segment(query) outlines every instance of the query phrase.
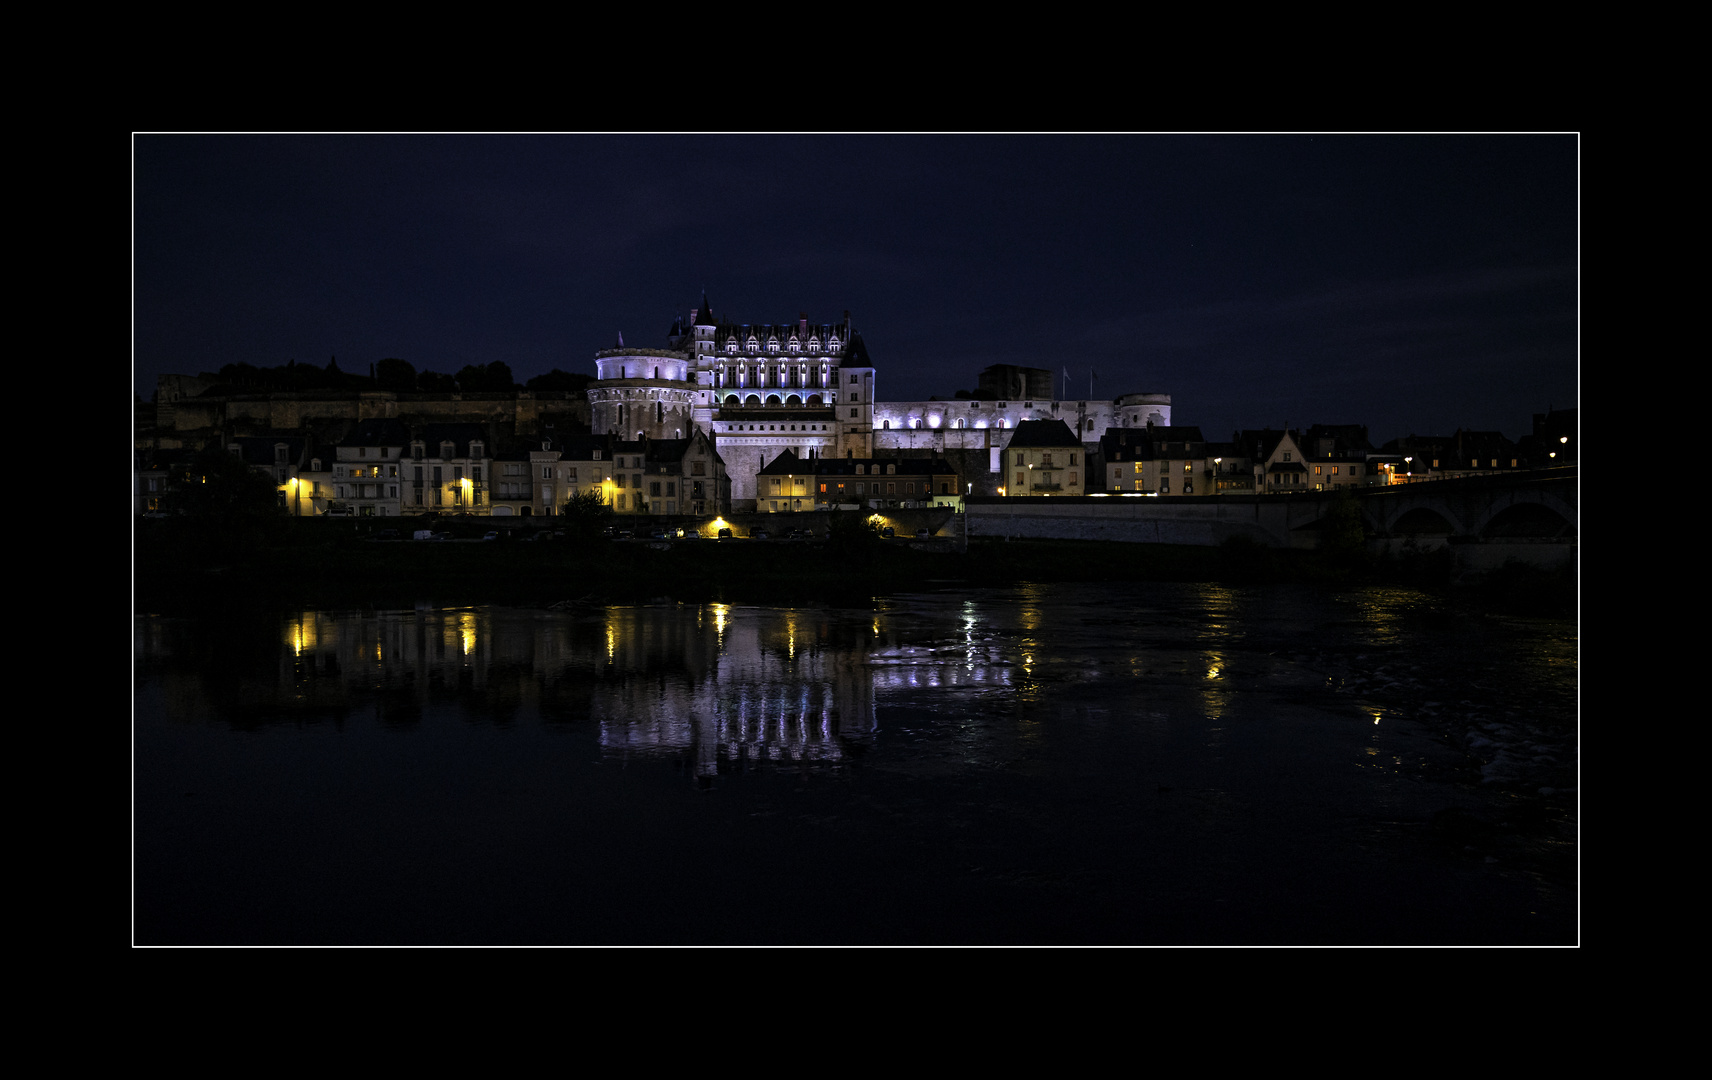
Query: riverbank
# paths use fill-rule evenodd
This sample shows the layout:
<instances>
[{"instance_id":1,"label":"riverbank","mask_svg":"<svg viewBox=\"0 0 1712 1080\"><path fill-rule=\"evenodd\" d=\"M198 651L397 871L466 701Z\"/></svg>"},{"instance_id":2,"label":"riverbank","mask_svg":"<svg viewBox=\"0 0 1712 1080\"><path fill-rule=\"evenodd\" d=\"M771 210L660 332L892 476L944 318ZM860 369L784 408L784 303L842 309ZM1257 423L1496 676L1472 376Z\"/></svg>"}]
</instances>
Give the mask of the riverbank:
<instances>
[{"instance_id":1,"label":"riverbank","mask_svg":"<svg viewBox=\"0 0 1712 1080\"><path fill-rule=\"evenodd\" d=\"M383 522L315 521L265 522L234 532L171 519L137 522L132 553L136 610L152 613L186 613L224 608L398 608L421 604L497 604L620 603L664 597L686 602L865 604L878 595L961 586L976 587L1032 582L1210 582L1247 585L1278 583L1401 584L1452 594L1506 613L1574 618L1576 611L1575 575L1514 566L1476 578L1453 582L1449 560L1435 555L1381 558L1282 550L1238 540L1217 547L1068 540L976 540L963 549L956 542L883 539L866 530L818 540L698 539L648 541L566 537L528 542L511 533L485 541L473 526L445 541L381 540Z\"/></svg>"}]
</instances>

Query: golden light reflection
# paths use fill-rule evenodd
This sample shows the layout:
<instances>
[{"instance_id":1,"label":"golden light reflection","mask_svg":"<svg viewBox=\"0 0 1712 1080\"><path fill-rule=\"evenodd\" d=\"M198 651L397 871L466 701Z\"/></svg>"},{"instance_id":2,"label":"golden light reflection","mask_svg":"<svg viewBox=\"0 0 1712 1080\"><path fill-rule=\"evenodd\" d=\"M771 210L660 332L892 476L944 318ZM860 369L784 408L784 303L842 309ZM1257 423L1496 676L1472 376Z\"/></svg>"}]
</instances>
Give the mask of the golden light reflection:
<instances>
[{"instance_id":1,"label":"golden light reflection","mask_svg":"<svg viewBox=\"0 0 1712 1080\"><path fill-rule=\"evenodd\" d=\"M287 631L294 656L300 656L307 652L314 652L320 645L316 622L313 616L299 616L288 624Z\"/></svg>"},{"instance_id":2,"label":"golden light reflection","mask_svg":"<svg viewBox=\"0 0 1712 1080\"><path fill-rule=\"evenodd\" d=\"M729 620L731 608L728 604L716 603L711 606L713 612L716 632L716 645L723 652L725 634Z\"/></svg>"},{"instance_id":3,"label":"golden light reflection","mask_svg":"<svg viewBox=\"0 0 1712 1080\"><path fill-rule=\"evenodd\" d=\"M461 650L464 656L468 656L474 651L476 640L476 628L475 615L471 613L464 613L460 619L459 629Z\"/></svg>"}]
</instances>

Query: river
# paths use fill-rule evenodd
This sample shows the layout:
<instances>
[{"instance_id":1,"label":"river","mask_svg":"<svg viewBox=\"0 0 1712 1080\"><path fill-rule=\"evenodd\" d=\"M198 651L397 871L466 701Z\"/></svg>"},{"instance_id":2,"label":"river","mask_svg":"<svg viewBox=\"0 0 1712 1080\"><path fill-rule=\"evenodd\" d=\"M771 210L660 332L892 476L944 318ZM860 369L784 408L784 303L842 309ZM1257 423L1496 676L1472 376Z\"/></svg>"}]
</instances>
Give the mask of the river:
<instances>
[{"instance_id":1,"label":"river","mask_svg":"<svg viewBox=\"0 0 1712 1080\"><path fill-rule=\"evenodd\" d=\"M1410 589L1059 584L889 596L866 608L685 605L306 612L217 623L139 615L134 632L134 934L138 944L1571 944L1577 941L1577 632L1572 622L1494 617Z\"/></svg>"}]
</instances>

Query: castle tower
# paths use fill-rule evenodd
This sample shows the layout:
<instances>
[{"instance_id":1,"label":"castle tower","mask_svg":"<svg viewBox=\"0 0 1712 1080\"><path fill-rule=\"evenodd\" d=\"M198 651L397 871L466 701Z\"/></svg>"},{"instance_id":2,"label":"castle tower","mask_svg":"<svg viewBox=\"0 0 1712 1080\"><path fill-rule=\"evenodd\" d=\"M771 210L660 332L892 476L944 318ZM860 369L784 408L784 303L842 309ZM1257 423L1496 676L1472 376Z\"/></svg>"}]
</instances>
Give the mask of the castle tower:
<instances>
[{"instance_id":1,"label":"castle tower","mask_svg":"<svg viewBox=\"0 0 1712 1080\"><path fill-rule=\"evenodd\" d=\"M696 396L693 354L676 350L627 348L620 337L616 346L596 353L597 380L588 389L591 408L591 428L597 434L610 434L626 440L649 439L675 439L689 437L693 428Z\"/></svg>"}]
</instances>

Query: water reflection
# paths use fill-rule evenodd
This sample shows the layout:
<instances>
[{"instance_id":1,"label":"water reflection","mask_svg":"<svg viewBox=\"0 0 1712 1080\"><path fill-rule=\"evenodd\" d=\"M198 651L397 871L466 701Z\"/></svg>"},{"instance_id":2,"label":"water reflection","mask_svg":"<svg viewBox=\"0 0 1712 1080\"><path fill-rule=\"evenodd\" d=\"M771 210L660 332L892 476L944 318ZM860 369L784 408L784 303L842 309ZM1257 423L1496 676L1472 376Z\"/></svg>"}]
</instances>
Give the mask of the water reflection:
<instances>
[{"instance_id":1,"label":"water reflection","mask_svg":"<svg viewBox=\"0 0 1712 1080\"><path fill-rule=\"evenodd\" d=\"M140 671L157 671L170 715L252 728L281 723L346 725L370 718L382 729L413 730L443 714L470 724L503 726L533 720L552 726L588 726L605 756L671 756L703 776L764 762L838 765L875 738L881 705L974 718L969 735L1009 744L1060 711L1143 724L1190 709L1216 745L1238 708L1253 710L1257 694L1348 694L1350 712L1370 731L1395 718L1433 720L1470 691L1469 677L1503 667L1480 692L1488 698L1512 686L1574 705L1574 636L1551 627L1536 645L1517 635L1469 637L1427 614L1431 601L1409 590L1373 589L1332 596L1204 585L1163 586L1114 592L1097 587L1021 585L1014 588L887 598L872 610L676 604L561 610L487 608L301 613L264 629L140 619L135 642ZM1463 712L1482 724L1509 704Z\"/></svg>"},{"instance_id":2,"label":"water reflection","mask_svg":"<svg viewBox=\"0 0 1712 1080\"><path fill-rule=\"evenodd\" d=\"M1405 591L1147 585L1022 587L889 597L871 609L663 604L609 608L326 611L215 624L147 617L136 620L137 895L150 940L826 940L1101 940L1326 940L1458 940L1469 909L1538 922L1534 895L1467 908L1466 878L1537 857L1520 845L1573 843L1568 800L1527 796L1575 783L1575 626L1464 616ZM1526 805L1536 832L1465 834L1508 805ZM1553 884L1551 932L1563 926L1574 894ZM1446 807L1464 814L1447 849L1434 838Z\"/></svg>"}]
</instances>

